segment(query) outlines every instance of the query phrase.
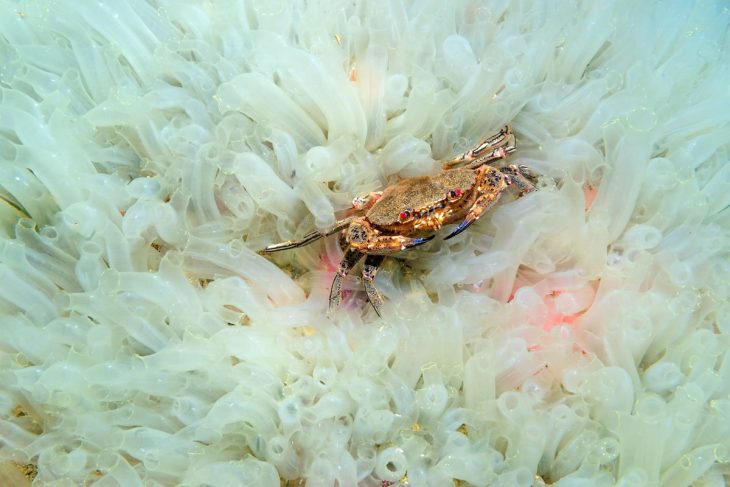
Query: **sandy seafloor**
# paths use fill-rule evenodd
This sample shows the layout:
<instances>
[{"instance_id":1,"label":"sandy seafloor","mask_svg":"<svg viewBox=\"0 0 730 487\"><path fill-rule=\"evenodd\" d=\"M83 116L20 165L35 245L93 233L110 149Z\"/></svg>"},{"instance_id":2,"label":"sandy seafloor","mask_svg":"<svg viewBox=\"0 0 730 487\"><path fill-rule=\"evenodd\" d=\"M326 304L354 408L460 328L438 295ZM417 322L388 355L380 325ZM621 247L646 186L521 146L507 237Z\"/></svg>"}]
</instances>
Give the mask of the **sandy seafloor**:
<instances>
[{"instance_id":1,"label":"sandy seafloor","mask_svg":"<svg viewBox=\"0 0 730 487\"><path fill-rule=\"evenodd\" d=\"M730 11L723 1L165 1L0 1L0 434L1 484L51 486L494 486L722 486L730 474L730 165ZM344 281L344 305L327 316L329 287L342 254L335 237L265 259L256 250L334 224L357 195L382 189L402 178L439 172L439 161L466 150L510 122L519 142L512 160L541 174L538 191L501 203L455 239L434 241L384 262L375 282L386 298L381 319L365 301L359 269Z\"/></svg>"}]
</instances>

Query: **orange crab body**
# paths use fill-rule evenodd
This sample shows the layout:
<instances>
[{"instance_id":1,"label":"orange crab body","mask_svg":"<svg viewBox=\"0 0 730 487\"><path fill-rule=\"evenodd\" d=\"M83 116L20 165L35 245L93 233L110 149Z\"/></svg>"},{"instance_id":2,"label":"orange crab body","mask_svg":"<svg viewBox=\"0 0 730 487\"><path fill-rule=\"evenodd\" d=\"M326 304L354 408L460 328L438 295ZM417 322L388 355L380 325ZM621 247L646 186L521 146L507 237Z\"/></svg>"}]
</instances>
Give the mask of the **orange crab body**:
<instances>
[{"instance_id":1,"label":"orange crab body","mask_svg":"<svg viewBox=\"0 0 730 487\"><path fill-rule=\"evenodd\" d=\"M521 195L533 189L534 176L525 166L509 165L487 165L492 162L501 162L515 150L515 140L510 127L506 126L497 134L487 139L473 149L443 164L444 170L434 176L423 176L404 179L380 192L357 198L353 201L354 215L339 221L329 229L309 233L300 240L285 242L265 247L264 252L275 252L305 245L323 237L342 231L345 254L333 282L330 294L330 309L337 307L341 299L341 281L364 256L363 280L368 299L379 314L383 300L373 283L377 270L385 256L406 250L431 240L442 226L458 222L458 226L444 239L452 238L462 232L496 202L505 189L516 188Z\"/></svg>"},{"instance_id":2,"label":"orange crab body","mask_svg":"<svg viewBox=\"0 0 730 487\"><path fill-rule=\"evenodd\" d=\"M503 176L499 171L488 166L482 166L475 170L464 168L448 170L433 176L424 176L405 179L386 189L380 197L364 215L353 219L346 232L346 239L351 247L365 254L388 254L405 250L410 242L407 237L428 237L445 225L463 221L480 196L488 192L495 199L506 186Z\"/></svg>"}]
</instances>

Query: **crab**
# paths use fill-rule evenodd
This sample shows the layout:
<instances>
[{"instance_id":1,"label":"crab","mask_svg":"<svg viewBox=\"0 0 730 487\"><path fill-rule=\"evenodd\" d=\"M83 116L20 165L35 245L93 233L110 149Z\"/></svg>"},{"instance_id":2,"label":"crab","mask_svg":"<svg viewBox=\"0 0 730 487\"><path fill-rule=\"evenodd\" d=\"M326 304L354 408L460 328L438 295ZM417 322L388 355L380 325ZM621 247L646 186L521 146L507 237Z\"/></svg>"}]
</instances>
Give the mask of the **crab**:
<instances>
[{"instance_id":1,"label":"crab","mask_svg":"<svg viewBox=\"0 0 730 487\"><path fill-rule=\"evenodd\" d=\"M446 224L458 224L444 239L448 240L460 234L476 221L499 200L504 190L515 189L519 196L534 190L536 177L526 166L505 163L506 157L517 149L511 126L507 125L496 134L484 140L474 148L442 164L442 171L435 175L406 178L381 191L353 199L353 214L328 228L310 232L300 239L270 245L261 251L266 254L300 247L339 232L344 255L332 283L329 299L330 312L340 305L342 281L361 259L365 258L362 275L365 290L369 301L380 317L384 298L373 284L376 274L385 257L422 245L434 238L437 231Z\"/></svg>"}]
</instances>

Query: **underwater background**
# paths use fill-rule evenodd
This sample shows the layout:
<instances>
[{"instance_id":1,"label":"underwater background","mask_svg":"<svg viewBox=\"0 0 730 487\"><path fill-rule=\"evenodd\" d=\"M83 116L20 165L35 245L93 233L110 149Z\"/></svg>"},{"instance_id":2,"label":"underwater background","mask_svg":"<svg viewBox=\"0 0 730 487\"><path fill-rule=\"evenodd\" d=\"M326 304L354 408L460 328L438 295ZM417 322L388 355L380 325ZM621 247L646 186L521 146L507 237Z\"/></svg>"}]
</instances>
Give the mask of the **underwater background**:
<instances>
[{"instance_id":1,"label":"underwater background","mask_svg":"<svg viewBox=\"0 0 730 487\"><path fill-rule=\"evenodd\" d=\"M723 486L730 476L730 37L730 10L724 1L338 1L0 0L0 484L48 486L436 486ZM375 280L385 299L381 318L368 306L358 271L344 281L345 299L340 309L327 313L330 286L342 256L337 237L267 258L257 252L266 246L333 225L357 196L384 189L402 178L439 173L440 161L468 150L509 122L518 140L512 160L541 175L538 190L490 210L464 233L387 259Z\"/></svg>"}]
</instances>

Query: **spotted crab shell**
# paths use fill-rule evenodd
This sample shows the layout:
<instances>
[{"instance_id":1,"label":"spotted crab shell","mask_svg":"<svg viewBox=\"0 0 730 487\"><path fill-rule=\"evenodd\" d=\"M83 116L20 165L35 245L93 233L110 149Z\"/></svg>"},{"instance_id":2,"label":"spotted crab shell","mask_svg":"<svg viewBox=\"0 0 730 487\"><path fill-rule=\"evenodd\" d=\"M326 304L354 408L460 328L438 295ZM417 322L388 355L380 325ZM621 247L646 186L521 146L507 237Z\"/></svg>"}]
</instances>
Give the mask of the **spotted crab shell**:
<instances>
[{"instance_id":1,"label":"spotted crab shell","mask_svg":"<svg viewBox=\"0 0 730 487\"><path fill-rule=\"evenodd\" d=\"M433 176L423 176L404 179L385 189L381 197L366 214L367 219L373 224L383 226L397 224L402 222L401 213L405 211L415 213L435 208L446 201L450 191L458 189L465 193L473 186L476 180L476 176L473 170L464 168L445 171Z\"/></svg>"}]
</instances>

